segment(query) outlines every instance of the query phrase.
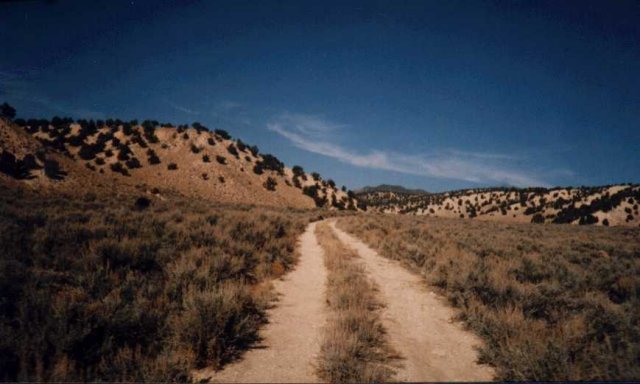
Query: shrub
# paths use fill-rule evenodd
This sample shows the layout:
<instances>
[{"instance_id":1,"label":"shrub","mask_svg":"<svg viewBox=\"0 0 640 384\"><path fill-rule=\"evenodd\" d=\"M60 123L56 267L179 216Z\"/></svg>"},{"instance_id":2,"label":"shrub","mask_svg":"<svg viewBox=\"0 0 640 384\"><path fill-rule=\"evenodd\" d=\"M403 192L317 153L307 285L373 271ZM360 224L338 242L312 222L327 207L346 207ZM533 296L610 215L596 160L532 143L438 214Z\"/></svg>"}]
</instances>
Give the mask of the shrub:
<instances>
[{"instance_id":1,"label":"shrub","mask_svg":"<svg viewBox=\"0 0 640 384\"><path fill-rule=\"evenodd\" d=\"M210 162L210 160L209 156L205 154L204 156L203 154L202 160L203 158L203 162L208 163Z\"/></svg>"},{"instance_id":2,"label":"shrub","mask_svg":"<svg viewBox=\"0 0 640 384\"><path fill-rule=\"evenodd\" d=\"M8 152L6 150L0 154L0 172L4 173L12 177L17 177L18 173L18 166L16 158L13 154Z\"/></svg>"},{"instance_id":3,"label":"shrub","mask_svg":"<svg viewBox=\"0 0 640 384\"><path fill-rule=\"evenodd\" d=\"M227 164L226 163L226 158L224 156L218 155L216 157L217 162L223 165Z\"/></svg>"},{"instance_id":4,"label":"shrub","mask_svg":"<svg viewBox=\"0 0 640 384\"><path fill-rule=\"evenodd\" d=\"M80 151L78 151L78 157L79 155L82 160L91 160L96 157L96 154L104 149L104 145L103 144L101 149L99 145L89 144L84 143L81 148L80 146Z\"/></svg>"},{"instance_id":5,"label":"shrub","mask_svg":"<svg viewBox=\"0 0 640 384\"><path fill-rule=\"evenodd\" d=\"M531 222L534 223L544 223L545 221L545 219L543 215L539 213L537 213L532 217Z\"/></svg>"},{"instance_id":6,"label":"shrub","mask_svg":"<svg viewBox=\"0 0 640 384\"><path fill-rule=\"evenodd\" d=\"M155 128L157 126L157 122L149 120L144 120L141 125L144 130L152 132Z\"/></svg>"},{"instance_id":7,"label":"shrub","mask_svg":"<svg viewBox=\"0 0 640 384\"><path fill-rule=\"evenodd\" d=\"M292 169L292 173L296 176L298 177L302 177L306 176L304 170L301 166L295 165L294 165Z\"/></svg>"},{"instance_id":8,"label":"shrub","mask_svg":"<svg viewBox=\"0 0 640 384\"><path fill-rule=\"evenodd\" d=\"M327 200L326 196L322 197L322 199L319 195L318 191L318 187L317 185L313 185L311 186L305 186L303 189L303 194L307 195L313 199L317 207L322 207L326 205L327 201Z\"/></svg>"},{"instance_id":9,"label":"shrub","mask_svg":"<svg viewBox=\"0 0 640 384\"><path fill-rule=\"evenodd\" d=\"M194 122L192 125L195 130L196 130L198 134L201 134L203 132L209 132L209 129L198 122Z\"/></svg>"},{"instance_id":10,"label":"shrub","mask_svg":"<svg viewBox=\"0 0 640 384\"><path fill-rule=\"evenodd\" d=\"M167 170L168 169L169 170L177 170L178 168L177 164L175 163L170 163L169 162Z\"/></svg>"},{"instance_id":11,"label":"shrub","mask_svg":"<svg viewBox=\"0 0 640 384\"><path fill-rule=\"evenodd\" d=\"M598 222L598 218L590 214L580 217L579 224L580 225L585 225L594 224Z\"/></svg>"},{"instance_id":12,"label":"shrub","mask_svg":"<svg viewBox=\"0 0 640 384\"><path fill-rule=\"evenodd\" d=\"M61 180L68 174L63 171L60 167L58 162L54 160L50 159L46 159L44 162L44 172L47 177L54 180Z\"/></svg>"},{"instance_id":13,"label":"shrub","mask_svg":"<svg viewBox=\"0 0 640 384\"><path fill-rule=\"evenodd\" d=\"M132 138L132 142L137 144L141 147L143 148L147 148L148 146L145 140L136 132L136 134L134 134Z\"/></svg>"},{"instance_id":14,"label":"shrub","mask_svg":"<svg viewBox=\"0 0 640 384\"><path fill-rule=\"evenodd\" d=\"M149 207L152 201L145 197L138 197L135 202L134 205L135 209L139 210L143 210Z\"/></svg>"},{"instance_id":15,"label":"shrub","mask_svg":"<svg viewBox=\"0 0 640 384\"><path fill-rule=\"evenodd\" d=\"M120 162L115 162L117 163L112 163L110 166L110 168L113 172L122 174L124 176L130 176L129 172L128 171Z\"/></svg>"},{"instance_id":16,"label":"shrub","mask_svg":"<svg viewBox=\"0 0 640 384\"><path fill-rule=\"evenodd\" d=\"M321 178L319 174L320 173L314 172L312 172L311 175L314 181L319 181Z\"/></svg>"},{"instance_id":17,"label":"shrub","mask_svg":"<svg viewBox=\"0 0 640 384\"><path fill-rule=\"evenodd\" d=\"M262 160L257 162L254 167L254 172L257 174L262 174L264 170L271 170L276 172L281 175L284 175L284 165L279 159L272 155L268 154L262 155Z\"/></svg>"},{"instance_id":18,"label":"shrub","mask_svg":"<svg viewBox=\"0 0 640 384\"><path fill-rule=\"evenodd\" d=\"M212 146L216 145L215 144L215 140L211 137L210 136L207 140L208 144Z\"/></svg>"},{"instance_id":19,"label":"shrub","mask_svg":"<svg viewBox=\"0 0 640 384\"><path fill-rule=\"evenodd\" d=\"M274 191L276 190L277 182L275 179L269 176L265 182L263 184L264 188L265 188L270 191Z\"/></svg>"},{"instance_id":20,"label":"shrub","mask_svg":"<svg viewBox=\"0 0 640 384\"><path fill-rule=\"evenodd\" d=\"M132 158L126 161L125 163L127 167L128 168L130 169L141 168L141 165L138 159L134 157L132 157Z\"/></svg>"},{"instance_id":21,"label":"shrub","mask_svg":"<svg viewBox=\"0 0 640 384\"><path fill-rule=\"evenodd\" d=\"M123 161L125 161L129 159L132 153L127 144L120 144L118 147L119 151L118 156L118 160Z\"/></svg>"},{"instance_id":22,"label":"shrub","mask_svg":"<svg viewBox=\"0 0 640 384\"><path fill-rule=\"evenodd\" d=\"M160 164L160 159L157 155L155 151L152 149L148 149L147 152L148 159L148 163L152 165Z\"/></svg>"},{"instance_id":23,"label":"shrub","mask_svg":"<svg viewBox=\"0 0 640 384\"><path fill-rule=\"evenodd\" d=\"M84 142L84 138L82 136L78 135L74 135L74 136L69 137L67 141L68 144L73 147L77 147L81 146Z\"/></svg>"},{"instance_id":24,"label":"shrub","mask_svg":"<svg viewBox=\"0 0 640 384\"><path fill-rule=\"evenodd\" d=\"M126 123L122 125L123 130L123 134L126 136L130 136L133 132L132 126L127 123Z\"/></svg>"},{"instance_id":25,"label":"shrub","mask_svg":"<svg viewBox=\"0 0 640 384\"><path fill-rule=\"evenodd\" d=\"M228 133L228 132L222 129L215 129L214 132L223 139L228 140L232 139L231 138L231 137Z\"/></svg>"},{"instance_id":26,"label":"shrub","mask_svg":"<svg viewBox=\"0 0 640 384\"><path fill-rule=\"evenodd\" d=\"M235 146L234 147L233 143L232 143L228 145L227 149L229 153L238 159L239 159L239 154Z\"/></svg>"}]
</instances>

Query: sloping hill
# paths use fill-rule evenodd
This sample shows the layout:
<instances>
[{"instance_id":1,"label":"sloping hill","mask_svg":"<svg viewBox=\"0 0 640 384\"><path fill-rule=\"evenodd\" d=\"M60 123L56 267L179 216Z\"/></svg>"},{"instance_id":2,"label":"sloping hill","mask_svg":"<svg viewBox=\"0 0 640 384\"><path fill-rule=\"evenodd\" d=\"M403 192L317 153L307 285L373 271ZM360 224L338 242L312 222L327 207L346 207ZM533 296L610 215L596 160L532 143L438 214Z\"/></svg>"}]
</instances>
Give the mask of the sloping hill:
<instances>
[{"instance_id":1,"label":"sloping hill","mask_svg":"<svg viewBox=\"0 0 640 384\"><path fill-rule=\"evenodd\" d=\"M479 220L490 220L512 222L558 223L639 226L640 222L639 206L640 202L640 184L622 184L597 187L537 188L522 189L504 188L473 189L441 193L423 194L403 194L392 192L358 193L359 200L371 210L381 212L451 218L475 218Z\"/></svg>"},{"instance_id":2,"label":"sloping hill","mask_svg":"<svg viewBox=\"0 0 640 384\"><path fill-rule=\"evenodd\" d=\"M353 193L338 189L332 180L323 180L318 174L309 175L300 167L288 168L274 156L260 153L257 147L249 146L222 130L210 131L200 124L176 126L146 120L141 124L116 120L92 121L54 118L53 120L15 120L0 119L0 179L5 182L40 190L51 190L72 193L103 193L125 190L138 190L162 198L173 193L204 198L217 202L307 208L318 206L340 209L356 209L357 202Z\"/></svg>"}]
</instances>

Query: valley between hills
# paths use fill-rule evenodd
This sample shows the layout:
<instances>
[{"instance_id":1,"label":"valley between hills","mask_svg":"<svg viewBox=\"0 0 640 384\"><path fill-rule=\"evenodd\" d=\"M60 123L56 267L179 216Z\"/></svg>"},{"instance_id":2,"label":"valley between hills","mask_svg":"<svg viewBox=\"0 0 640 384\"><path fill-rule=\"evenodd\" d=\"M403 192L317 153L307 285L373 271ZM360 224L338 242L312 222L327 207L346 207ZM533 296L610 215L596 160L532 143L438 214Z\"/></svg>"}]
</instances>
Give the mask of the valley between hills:
<instances>
[{"instance_id":1,"label":"valley between hills","mask_svg":"<svg viewBox=\"0 0 640 384\"><path fill-rule=\"evenodd\" d=\"M637 361L640 357L640 187L636 184L556 188L490 188L434 193L386 185L353 191L300 166L291 166L220 129L210 129L200 124L176 125L151 121L32 119L0 117L0 381L379 382L529 380L631 380L640 377Z\"/></svg>"}]
</instances>

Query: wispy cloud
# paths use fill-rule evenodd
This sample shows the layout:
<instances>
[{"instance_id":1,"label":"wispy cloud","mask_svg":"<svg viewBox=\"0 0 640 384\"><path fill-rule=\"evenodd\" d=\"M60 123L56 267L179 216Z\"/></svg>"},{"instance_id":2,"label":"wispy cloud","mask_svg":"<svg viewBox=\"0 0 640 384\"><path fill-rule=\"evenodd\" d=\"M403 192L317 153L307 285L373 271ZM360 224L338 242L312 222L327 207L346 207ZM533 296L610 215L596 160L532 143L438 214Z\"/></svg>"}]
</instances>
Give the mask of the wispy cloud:
<instances>
[{"instance_id":1,"label":"wispy cloud","mask_svg":"<svg viewBox=\"0 0 640 384\"><path fill-rule=\"evenodd\" d=\"M215 101L209 111L209 115L221 123L231 126L235 125L239 123L246 126L250 126L252 123L252 119L250 116L250 111L245 104L229 100Z\"/></svg>"},{"instance_id":2,"label":"wispy cloud","mask_svg":"<svg viewBox=\"0 0 640 384\"><path fill-rule=\"evenodd\" d=\"M165 100L171 107L181 112L192 115L196 115L200 113L200 112L193 110L177 104L171 101L167 100Z\"/></svg>"},{"instance_id":3,"label":"wispy cloud","mask_svg":"<svg viewBox=\"0 0 640 384\"><path fill-rule=\"evenodd\" d=\"M455 149L449 149L423 154L406 154L398 151L372 150L364 153L338 144L332 138L338 129L346 126L332 123L315 116L296 114L283 114L273 119L267 126L270 130L279 134L301 149L336 159L345 163L357 166L423 176L460 180L477 183L504 183L516 186L547 186L548 184L536 176L533 172L514 168L505 164L519 157L506 154L464 151Z\"/></svg>"},{"instance_id":4,"label":"wispy cloud","mask_svg":"<svg viewBox=\"0 0 640 384\"><path fill-rule=\"evenodd\" d=\"M224 100L217 103L216 102L215 109L217 110L224 111L228 111L234 109L236 109L242 107L242 104L240 103L228 100Z\"/></svg>"}]
</instances>

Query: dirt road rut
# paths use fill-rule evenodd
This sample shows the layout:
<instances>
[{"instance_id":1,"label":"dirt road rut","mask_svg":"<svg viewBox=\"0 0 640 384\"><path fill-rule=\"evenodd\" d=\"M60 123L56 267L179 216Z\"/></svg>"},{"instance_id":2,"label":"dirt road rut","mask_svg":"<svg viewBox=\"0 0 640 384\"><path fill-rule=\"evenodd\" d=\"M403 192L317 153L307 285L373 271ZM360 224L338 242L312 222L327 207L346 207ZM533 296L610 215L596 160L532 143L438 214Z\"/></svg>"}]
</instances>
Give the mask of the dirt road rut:
<instances>
[{"instance_id":1,"label":"dirt road rut","mask_svg":"<svg viewBox=\"0 0 640 384\"><path fill-rule=\"evenodd\" d=\"M459 323L451 322L454 314L452 309L432 292L427 289L420 276L412 273L395 261L384 258L359 240L336 227L335 222L331 222L331 226L343 243L356 250L364 262L371 278L380 288L380 298L386 305L383 316L383 323L388 332L391 345L404 356L404 368L399 370L395 378L399 381L491 381L495 375L489 366L477 364L477 353L474 347L481 342L475 335L463 329Z\"/></svg>"},{"instance_id":2,"label":"dirt road rut","mask_svg":"<svg viewBox=\"0 0 640 384\"><path fill-rule=\"evenodd\" d=\"M201 372L200 378L210 377L212 382L274 383L289 382L309 383L320 381L315 374L315 364L320 348L322 329L326 320L325 297L326 272L323 262L323 251L317 241L315 234L315 223L311 223L301 237L299 245L300 258L295 269L273 284L280 299L268 314L269 322L261 332L263 342L255 348L250 350L237 362L230 364L218 372Z\"/></svg>"}]
</instances>

